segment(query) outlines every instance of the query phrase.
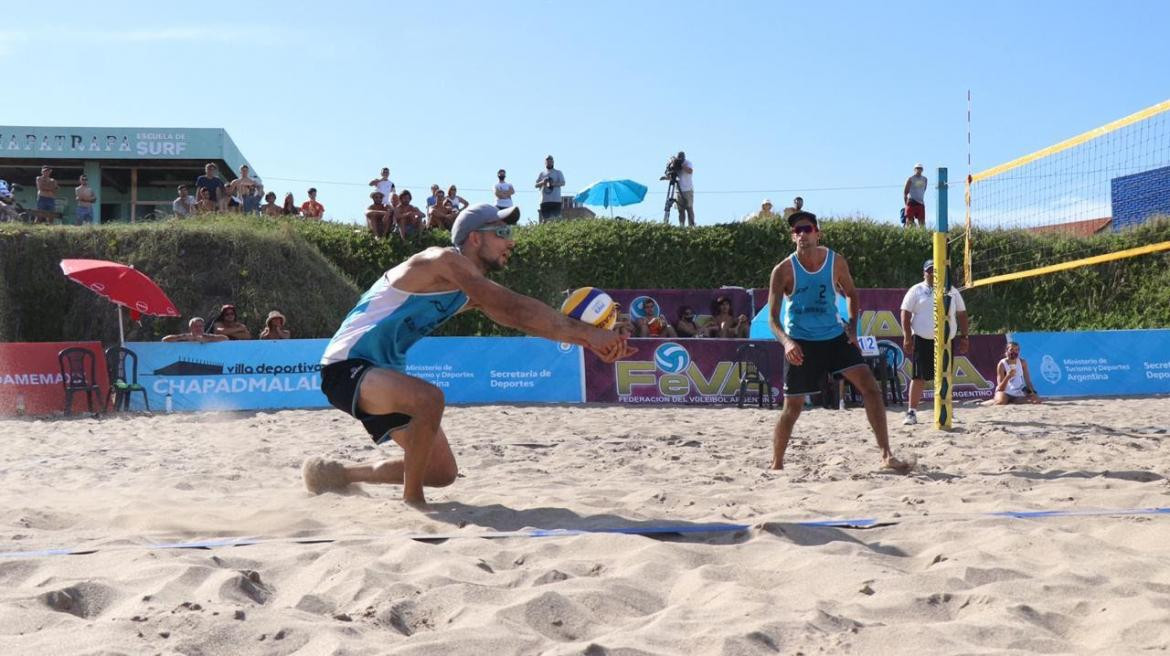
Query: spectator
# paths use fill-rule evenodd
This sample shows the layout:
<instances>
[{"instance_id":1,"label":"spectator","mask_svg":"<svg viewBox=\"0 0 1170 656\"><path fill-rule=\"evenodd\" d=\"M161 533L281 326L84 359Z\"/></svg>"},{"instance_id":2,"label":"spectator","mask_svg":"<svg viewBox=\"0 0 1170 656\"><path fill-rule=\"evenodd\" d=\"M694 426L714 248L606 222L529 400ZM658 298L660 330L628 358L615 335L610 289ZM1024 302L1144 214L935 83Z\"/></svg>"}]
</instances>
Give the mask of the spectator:
<instances>
[{"instance_id":1,"label":"spectator","mask_svg":"<svg viewBox=\"0 0 1170 656\"><path fill-rule=\"evenodd\" d=\"M204 320L199 317L192 317L189 321L189 331L185 333L172 334L163 337L161 342L195 342L204 343L228 341L226 335L210 334L204 332Z\"/></svg>"},{"instance_id":2,"label":"spectator","mask_svg":"<svg viewBox=\"0 0 1170 656\"><path fill-rule=\"evenodd\" d=\"M13 189L6 180L0 179L0 222L18 220L18 215L14 207L15 201L13 194Z\"/></svg>"},{"instance_id":3,"label":"spectator","mask_svg":"<svg viewBox=\"0 0 1170 656\"><path fill-rule=\"evenodd\" d=\"M437 199L440 189L439 185L435 184L432 184L430 190L431 194L427 197L426 204L428 214L431 208L437 203Z\"/></svg>"},{"instance_id":4,"label":"spectator","mask_svg":"<svg viewBox=\"0 0 1170 656\"><path fill-rule=\"evenodd\" d=\"M766 221L781 218L773 212L773 203L768 199L764 199L759 210L748 218L748 221Z\"/></svg>"},{"instance_id":5,"label":"spectator","mask_svg":"<svg viewBox=\"0 0 1170 656\"><path fill-rule=\"evenodd\" d=\"M205 214L213 212L217 210L217 206L214 201L210 199L210 193L208 188L198 188L195 209L196 214Z\"/></svg>"},{"instance_id":6,"label":"spectator","mask_svg":"<svg viewBox=\"0 0 1170 656\"><path fill-rule=\"evenodd\" d=\"M389 233L391 229L391 208L383 203L384 197L382 191L374 191L370 195L373 202L367 209L365 216L366 216L367 225L375 238L380 239L385 238Z\"/></svg>"},{"instance_id":7,"label":"spectator","mask_svg":"<svg viewBox=\"0 0 1170 656\"><path fill-rule=\"evenodd\" d=\"M509 183L505 181L506 175L505 169L500 169L497 174L498 182L494 188L497 209L503 209L514 206L512 198L515 192L514 187Z\"/></svg>"},{"instance_id":8,"label":"spectator","mask_svg":"<svg viewBox=\"0 0 1170 656\"><path fill-rule=\"evenodd\" d=\"M539 219L541 223L561 217L563 206L561 188L566 184L562 172L554 168L554 156L548 155L545 161L546 168L538 175L535 186L541 190L541 201L539 213Z\"/></svg>"},{"instance_id":9,"label":"spectator","mask_svg":"<svg viewBox=\"0 0 1170 656\"><path fill-rule=\"evenodd\" d=\"M97 199L96 194L92 188L88 185L88 177L83 173L79 178L79 183L75 190L75 198L77 202L77 220L79 225L94 222L93 204Z\"/></svg>"},{"instance_id":10,"label":"spectator","mask_svg":"<svg viewBox=\"0 0 1170 656\"><path fill-rule=\"evenodd\" d=\"M36 208L38 212L50 213L46 218L51 220L52 214L56 212L56 200L55 195L59 187L58 183L52 176L52 168L46 164L41 170L41 175L36 178L37 199L36 204Z\"/></svg>"},{"instance_id":11,"label":"spectator","mask_svg":"<svg viewBox=\"0 0 1170 656\"><path fill-rule=\"evenodd\" d=\"M275 203L276 197L275 192L269 191L264 196L264 203L260 208L262 216L271 217L278 217L283 215L283 208Z\"/></svg>"},{"instance_id":12,"label":"spectator","mask_svg":"<svg viewBox=\"0 0 1170 656\"><path fill-rule=\"evenodd\" d=\"M797 212L803 211L804 202L802 197L798 196L793 199L793 206L783 209L783 217L786 221L789 216Z\"/></svg>"},{"instance_id":13,"label":"spectator","mask_svg":"<svg viewBox=\"0 0 1170 656\"><path fill-rule=\"evenodd\" d=\"M435 204L428 208L428 220L427 225L428 229L439 229L450 230L458 213L449 205L444 193L441 189L436 191Z\"/></svg>"},{"instance_id":14,"label":"spectator","mask_svg":"<svg viewBox=\"0 0 1170 656\"><path fill-rule=\"evenodd\" d=\"M678 319L674 327L677 336L687 338L696 338L702 336L702 331L695 321L695 316L691 306L684 305L679 308L678 313Z\"/></svg>"},{"instance_id":15,"label":"spectator","mask_svg":"<svg viewBox=\"0 0 1170 656\"><path fill-rule=\"evenodd\" d=\"M291 339L291 332L285 328L285 316L277 310L271 310L266 317L265 327L260 334L260 339Z\"/></svg>"},{"instance_id":16,"label":"spectator","mask_svg":"<svg viewBox=\"0 0 1170 656\"><path fill-rule=\"evenodd\" d=\"M317 192L316 188L309 188L307 192L310 199L301 205L301 214L306 218L321 220L325 211L325 207L320 203L316 199Z\"/></svg>"},{"instance_id":17,"label":"spectator","mask_svg":"<svg viewBox=\"0 0 1170 656\"><path fill-rule=\"evenodd\" d=\"M642 315L634 321L634 331L636 337L677 337L675 330L665 318L661 316L657 303L652 299L648 297L642 299L641 305Z\"/></svg>"},{"instance_id":18,"label":"spectator","mask_svg":"<svg viewBox=\"0 0 1170 656\"><path fill-rule=\"evenodd\" d=\"M300 216L300 210L295 203L294 197L291 192L287 192L284 199L281 211L283 216Z\"/></svg>"},{"instance_id":19,"label":"spectator","mask_svg":"<svg viewBox=\"0 0 1170 656\"><path fill-rule=\"evenodd\" d=\"M252 339L252 335L246 325L237 320L237 314L235 306L231 304L224 304L217 317L212 323L212 333L218 335L223 335L232 340L248 340Z\"/></svg>"},{"instance_id":20,"label":"spectator","mask_svg":"<svg viewBox=\"0 0 1170 656\"><path fill-rule=\"evenodd\" d=\"M389 178L390 171L388 167L381 168L381 176L370 181L369 186L375 187L377 192L381 192L384 203L390 204L391 198L395 195L396 189L394 184Z\"/></svg>"},{"instance_id":21,"label":"spectator","mask_svg":"<svg viewBox=\"0 0 1170 656\"><path fill-rule=\"evenodd\" d=\"M239 208L245 213L253 213L258 209L259 199L255 194L258 184L256 180L250 177L250 168L247 164L240 166L240 177L235 179L227 186L227 190Z\"/></svg>"},{"instance_id":22,"label":"spectator","mask_svg":"<svg viewBox=\"0 0 1170 656\"><path fill-rule=\"evenodd\" d=\"M178 218L188 218L196 212L196 200L189 195L189 189L187 185L179 185L177 189L178 196L172 203L173 214Z\"/></svg>"},{"instance_id":23,"label":"spectator","mask_svg":"<svg viewBox=\"0 0 1170 656\"><path fill-rule=\"evenodd\" d=\"M205 174L197 178L196 183L196 189L207 189L209 199L213 204L215 210L222 211L226 211L227 207L227 196L225 184L217 175L217 166L213 163L207 163L205 166ZM199 194L197 190L196 197L198 201Z\"/></svg>"},{"instance_id":24,"label":"spectator","mask_svg":"<svg viewBox=\"0 0 1170 656\"><path fill-rule=\"evenodd\" d=\"M935 324L934 313L934 272L932 260L926 260L923 265L923 281L911 287L907 292L901 305L901 326L903 333L903 353L907 359L912 359L913 365L908 397L909 406L903 424L912 425L917 423L916 410L922 396L926 379L933 382L935 376L934 345ZM966 354L968 349L968 317L963 299L956 288L951 287L950 294L949 314L946 335L952 339L957 325L959 332L959 354Z\"/></svg>"},{"instance_id":25,"label":"spectator","mask_svg":"<svg viewBox=\"0 0 1170 656\"><path fill-rule=\"evenodd\" d=\"M399 194L399 203L393 210L393 226L403 240L420 232L425 216L420 210L411 204L412 195L407 189Z\"/></svg>"},{"instance_id":26,"label":"spectator","mask_svg":"<svg viewBox=\"0 0 1170 656\"><path fill-rule=\"evenodd\" d=\"M1004 405L1025 402L1034 404L1041 403L1040 399L1033 386L1026 360L1020 356L1020 347L1018 342L1008 342L1004 357L997 365L997 382L994 398L983 403L983 405Z\"/></svg>"},{"instance_id":27,"label":"spectator","mask_svg":"<svg viewBox=\"0 0 1170 656\"><path fill-rule=\"evenodd\" d=\"M720 295L711 303L711 321L706 325L708 336L726 338L747 338L750 326L750 322L747 316L743 314L737 316L733 315L732 303L729 297Z\"/></svg>"},{"instance_id":28,"label":"spectator","mask_svg":"<svg viewBox=\"0 0 1170 656\"><path fill-rule=\"evenodd\" d=\"M916 218L920 227L925 227L925 197L928 181L926 177L922 175L923 167L920 163L914 166L914 174L907 179L904 186L905 216L905 223L906 227L912 227Z\"/></svg>"},{"instance_id":29,"label":"spectator","mask_svg":"<svg viewBox=\"0 0 1170 656\"><path fill-rule=\"evenodd\" d=\"M451 207L456 215L470 205L465 199L458 195L456 185L451 185L447 192L447 202Z\"/></svg>"},{"instance_id":30,"label":"spectator","mask_svg":"<svg viewBox=\"0 0 1170 656\"><path fill-rule=\"evenodd\" d=\"M679 175L675 200L678 208L680 226L688 225L692 228L695 225L693 174L693 163L685 157L685 152L679 151L679 158L683 160L681 171ZM684 213L686 220L684 224Z\"/></svg>"}]
</instances>

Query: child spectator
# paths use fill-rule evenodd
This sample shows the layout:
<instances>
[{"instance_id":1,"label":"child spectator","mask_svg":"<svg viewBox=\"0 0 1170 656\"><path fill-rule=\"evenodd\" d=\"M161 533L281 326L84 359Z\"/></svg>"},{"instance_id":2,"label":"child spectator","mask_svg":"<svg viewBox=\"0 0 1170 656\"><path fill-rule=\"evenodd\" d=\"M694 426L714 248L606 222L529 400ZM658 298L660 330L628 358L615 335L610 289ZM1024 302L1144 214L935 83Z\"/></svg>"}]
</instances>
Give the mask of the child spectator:
<instances>
[{"instance_id":1,"label":"child spectator","mask_svg":"<svg viewBox=\"0 0 1170 656\"><path fill-rule=\"evenodd\" d=\"M260 334L260 339L291 339L291 332L285 328L285 316L277 310L271 310L266 317L265 327Z\"/></svg>"}]
</instances>

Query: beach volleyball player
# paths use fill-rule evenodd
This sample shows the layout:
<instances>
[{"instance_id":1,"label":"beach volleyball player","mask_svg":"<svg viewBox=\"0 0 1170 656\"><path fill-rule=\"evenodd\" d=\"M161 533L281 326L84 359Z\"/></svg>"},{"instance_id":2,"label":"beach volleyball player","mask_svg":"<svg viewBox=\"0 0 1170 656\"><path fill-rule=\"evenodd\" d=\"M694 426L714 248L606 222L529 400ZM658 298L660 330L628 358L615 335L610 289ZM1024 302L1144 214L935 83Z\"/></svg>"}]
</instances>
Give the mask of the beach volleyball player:
<instances>
[{"instance_id":1,"label":"beach volleyball player","mask_svg":"<svg viewBox=\"0 0 1170 656\"><path fill-rule=\"evenodd\" d=\"M877 440L883 466L900 471L908 470L908 466L894 457L890 449L884 403L874 376L864 362L856 343L856 325L859 308L859 299L845 258L826 247L819 246L819 228L815 214L798 210L787 218L797 250L773 269L769 287L770 326L773 333L783 346L788 367L785 375L783 408L774 429L772 469L782 469L784 456L795 423L801 413L806 395L818 392L829 374L840 374L862 393L867 417ZM837 292L848 298L849 325L842 325L836 306ZM788 302L788 311L781 324L780 311L783 296Z\"/></svg>"},{"instance_id":2,"label":"beach volleyball player","mask_svg":"<svg viewBox=\"0 0 1170 656\"><path fill-rule=\"evenodd\" d=\"M343 488L352 483L402 484L404 501L415 506L425 506L424 486L442 487L454 482L458 469L440 422L446 404L442 391L427 381L405 374L406 352L415 343L457 313L476 308L498 323L533 335L582 345L609 363L634 352L618 334L571 318L539 301L514 292L488 279L485 274L505 268L513 250L512 227L519 218L519 207L500 209L486 203L464 208L452 226L452 248L431 247L405 260L382 275L349 313L326 348L322 360L322 389L331 404L360 420L377 445L393 440L403 449L403 459L351 465L319 458L307 458L302 469L306 489L315 494Z\"/></svg>"}]
</instances>

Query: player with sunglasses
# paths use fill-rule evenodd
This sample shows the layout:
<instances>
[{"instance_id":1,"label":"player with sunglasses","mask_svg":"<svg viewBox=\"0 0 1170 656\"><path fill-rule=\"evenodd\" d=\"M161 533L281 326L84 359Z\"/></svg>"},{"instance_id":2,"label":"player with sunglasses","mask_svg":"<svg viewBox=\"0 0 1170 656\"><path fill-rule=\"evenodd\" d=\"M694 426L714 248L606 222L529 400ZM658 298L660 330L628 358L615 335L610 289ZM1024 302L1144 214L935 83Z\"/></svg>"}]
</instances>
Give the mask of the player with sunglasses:
<instances>
[{"instance_id":1,"label":"player with sunglasses","mask_svg":"<svg viewBox=\"0 0 1170 656\"><path fill-rule=\"evenodd\" d=\"M396 441L404 452L403 458L353 466L318 458L307 458L302 469L305 485L312 494L340 490L352 483L403 484L403 500L416 507L425 507L424 486L441 487L453 483L459 470L440 422L446 401L439 387L405 372L406 352L412 345L459 312L477 308L498 323L539 337L582 345L609 363L635 352L620 335L568 317L539 301L512 291L489 279L486 274L505 268L515 245L512 230L519 217L519 207L500 209L486 203L462 209L451 228L453 247L430 247L390 269L360 298L326 348L322 359L321 388L332 405L360 420L377 445Z\"/></svg>"},{"instance_id":2,"label":"player with sunglasses","mask_svg":"<svg viewBox=\"0 0 1170 656\"><path fill-rule=\"evenodd\" d=\"M840 374L862 393L867 417L877 440L884 467L905 472L909 467L892 455L889 443L885 407L875 378L863 359L856 342L856 328L859 311L859 300L846 259L828 248L819 245L820 234L816 216L810 212L798 211L787 217L797 251L773 268L769 288L770 329L783 346L788 367L785 375L783 408L774 428L772 469L782 469L784 455L795 423L802 411L806 395L820 392L822 383L829 374ZM849 325L843 325L837 311L836 298L838 292L848 298ZM781 318L781 306L786 299L788 307L785 316Z\"/></svg>"}]
</instances>

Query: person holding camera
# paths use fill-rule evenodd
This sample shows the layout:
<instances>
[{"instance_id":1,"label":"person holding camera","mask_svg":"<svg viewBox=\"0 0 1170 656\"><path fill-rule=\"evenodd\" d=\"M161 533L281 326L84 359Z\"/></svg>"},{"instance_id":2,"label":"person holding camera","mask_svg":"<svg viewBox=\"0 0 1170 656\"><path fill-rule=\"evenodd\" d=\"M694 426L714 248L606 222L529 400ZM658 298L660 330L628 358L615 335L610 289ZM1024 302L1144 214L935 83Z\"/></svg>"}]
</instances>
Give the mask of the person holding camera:
<instances>
[{"instance_id":1,"label":"person holding camera","mask_svg":"<svg viewBox=\"0 0 1170 656\"><path fill-rule=\"evenodd\" d=\"M561 189L566 183L562 172L554 168L554 157L550 155L545 160L546 168L538 176L535 187L541 190L541 202L539 212L540 223L560 217L563 205Z\"/></svg>"},{"instance_id":2,"label":"person holding camera","mask_svg":"<svg viewBox=\"0 0 1170 656\"><path fill-rule=\"evenodd\" d=\"M685 152L680 151L677 157L679 162L677 176L676 197L676 203L678 207L680 226L695 226L693 178L693 166L690 160L686 159Z\"/></svg>"}]
</instances>

